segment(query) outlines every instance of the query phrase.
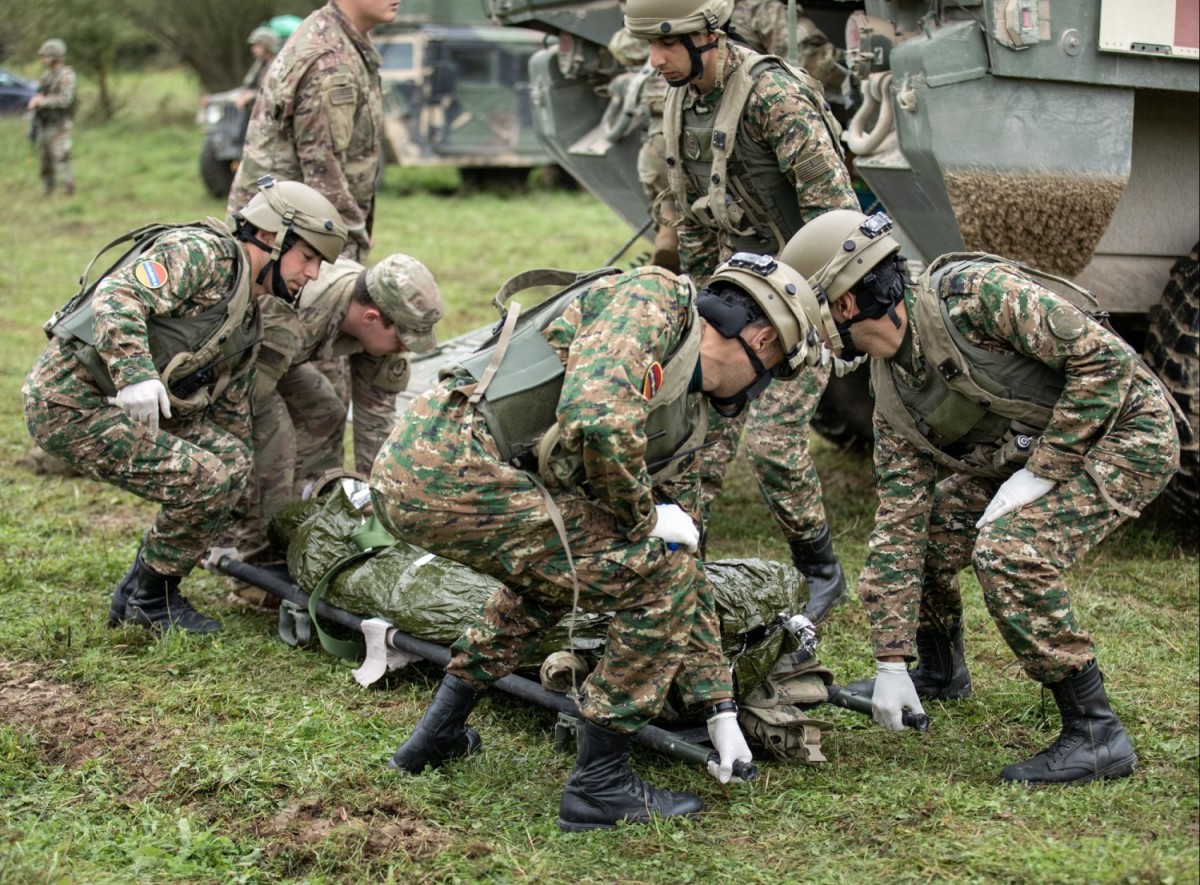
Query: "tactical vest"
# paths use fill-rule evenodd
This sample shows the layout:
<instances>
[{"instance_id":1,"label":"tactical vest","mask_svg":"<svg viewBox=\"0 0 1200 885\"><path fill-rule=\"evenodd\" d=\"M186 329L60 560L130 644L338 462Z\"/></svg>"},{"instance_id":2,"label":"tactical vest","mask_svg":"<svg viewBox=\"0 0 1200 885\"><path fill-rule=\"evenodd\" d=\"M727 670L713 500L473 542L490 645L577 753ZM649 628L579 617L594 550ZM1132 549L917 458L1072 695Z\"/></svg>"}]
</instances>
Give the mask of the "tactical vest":
<instances>
[{"instance_id":1,"label":"tactical vest","mask_svg":"<svg viewBox=\"0 0 1200 885\"><path fill-rule=\"evenodd\" d=\"M93 321L93 297L98 284L115 271L133 264L162 236L178 229L201 228L229 239L238 269L232 289L220 302L197 315L186 317L150 316L146 323L150 356L169 397L174 417L186 417L202 410L221 395L231 380L253 364L260 338L260 320L256 300L251 297L245 252L221 222L211 218L188 224L151 224L130 232L106 245L89 263L81 279L81 290L43 326L48 337L59 338L85 367L105 396L115 396L116 388L104 359L96 349ZM109 250L129 240L134 244L93 283L87 282L92 266Z\"/></svg>"},{"instance_id":2,"label":"tactical vest","mask_svg":"<svg viewBox=\"0 0 1200 885\"><path fill-rule=\"evenodd\" d=\"M819 112L835 147L841 152L841 128L826 104L821 83L778 57L752 53L734 69L724 85L724 93L715 114L698 114L694 108L682 110L686 88L670 88L665 99L664 122L668 183L683 218L706 229L723 232L733 250L778 254L803 223L793 184L779 169L777 157L768 149L739 134L744 109L757 79L770 69L781 69L799 81L801 90ZM704 194L692 204L687 201L689 179L693 190ZM797 164L800 170L808 168L806 156Z\"/></svg>"},{"instance_id":3,"label":"tactical vest","mask_svg":"<svg viewBox=\"0 0 1200 885\"><path fill-rule=\"evenodd\" d=\"M950 254L935 260L917 282L912 307L913 319L921 337L924 384L912 387L902 379L894 365L904 363L912 348L911 325L898 354L889 361L873 360L871 367L876 406L882 418L913 446L932 455L937 462L955 471L997 479L1007 478L1027 462L1034 443L1049 423L1055 404L1067 384L1065 374L1029 357L1008 353L996 353L970 344L951 321L945 297L939 291L944 276L980 262L1012 266L1012 262L982 254Z\"/></svg>"},{"instance_id":4,"label":"tactical vest","mask_svg":"<svg viewBox=\"0 0 1200 885\"><path fill-rule=\"evenodd\" d=\"M443 370L439 377L471 378L477 384L470 401L484 418L503 459L519 468L537 473L549 488L586 492L582 457L562 447L556 415L566 369L553 347L543 338L542 331L598 280L621 273L619 269L605 268L582 276L559 270L534 270L515 276L500 291L493 300L504 316L504 328L459 364ZM650 400L651 409L644 430L647 440L645 461L654 485L676 478L688 469L707 429L707 412L701 397L689 395L689 387L699 356L701 326L693 303L689 323L679 344L663 363L663 383ZM524 314L516 303L505 313L502 305L515 293L535 285L568 285Z\"/></svg>"}]
</instances>

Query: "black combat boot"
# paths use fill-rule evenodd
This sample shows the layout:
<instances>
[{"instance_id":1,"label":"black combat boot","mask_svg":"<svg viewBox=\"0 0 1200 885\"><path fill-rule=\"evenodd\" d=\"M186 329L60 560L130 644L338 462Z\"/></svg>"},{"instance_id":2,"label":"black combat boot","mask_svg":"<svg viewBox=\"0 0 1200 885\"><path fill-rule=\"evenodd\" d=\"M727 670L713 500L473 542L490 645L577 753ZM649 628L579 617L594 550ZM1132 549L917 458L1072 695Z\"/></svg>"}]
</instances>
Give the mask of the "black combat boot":
<instances>
[{"instance_id":1,"label":"black combat boot","mask_svg":"<svg viewBox=\"0 0 1200 885\"><path fill-rule=\"evenodd\" d=\"M703 810L703 801L695 794L660 789L641 780L630 769L628 760L634 735L613 730L584 719L577 732L578 752L574 767L562 794L557 822L562 831L575 832L614 828L617 822L646 823L653 814L663 818L684 815L691 817Z\"/></svg>"},{"instance_id":2,"label":"black combat boot","mask_svg":"<svg viewBox=\"0 0 1200 885\"><path fill-rule=\"evenodd\" d=\"M806 540L792 539L789 543L794 566L805 576L808 588L808 600L804 613L814 625L820 624L832 609L843 602L847 595L847 585L842 568L833 550L830 527L826 523L815 538Z\"/></svg>"},{"instance_id":3,"label":"black combat boot","mask_svg":"<svg viewBox=\"0 0 1200 885\"><path fill-rule=\"evenodd\" d=\"M916 669L910 669L909 674L920 700L950 700L968 698L972 693L970 675L966 664L962 621L960 617L947 632L937 628L918 628L916 635L918 662ZM873 693L874 679L851 682L846 687L850 692L870 697Z\"/></svg>"},{"instance_id":4,"label":"black combat boot","mask_svg":"<svg viewBox=\"0 0 1200 885\"><path fill-rule=\"evenodd\" d=\"M172 629L180 629L191 633L206 634L218 631L222 628L220 622L197 612L179 590L180 577L160 575L149 567L139 554L130 573L118 587L114 594L113 605L126 583L130 584L124 610L123 622L137 623L149 630L161 632Z\"/></svg>"},{"instance_id":5,"label":"black combat boot","mask_svg":"<svg viewBox=\"0 0 1200 885\"><path fill-rule=\"evenodd\" d=\"M428 766L438 768L446 761L475 752L481 745L480 735L464 723L477 702L478 692L467 683L451 675L446 675L438 689L431 704L408 739L396 751L388 764L389 768L402 769L412 774L419 774Z\"/></svg>"},{"instance_id":6,"label":"black combat boot","mask_svg":"<svg viewBox=\"0 0 1200 885\"><path fill-rule=\"evenodd\" d=\"M109 626L116 627L126 623L126 606L129 598L135 587L139 564L141 560L141 546L138 551L132 564L115 588L111 598L108 620Z\"/></svg>"},{"instance_id":7,"label":"black combat boot","mask_svg":"<svg viewBox=\"0 0 1200 885\"><path fill-rule=\"evenodd\" d=\"M1055 742L1029 760L1005 766L1000 773L1001 780L1038 784L1061 783L1081 783L1100 778L1115 778L1127 776L1133 771L1137 758L1126 730L1111 709L1103 685L1103 676L1094 660L1085 670L1059 682L1048 685L1062 716L1062 730Z\"/></svg>"}]
</instances>

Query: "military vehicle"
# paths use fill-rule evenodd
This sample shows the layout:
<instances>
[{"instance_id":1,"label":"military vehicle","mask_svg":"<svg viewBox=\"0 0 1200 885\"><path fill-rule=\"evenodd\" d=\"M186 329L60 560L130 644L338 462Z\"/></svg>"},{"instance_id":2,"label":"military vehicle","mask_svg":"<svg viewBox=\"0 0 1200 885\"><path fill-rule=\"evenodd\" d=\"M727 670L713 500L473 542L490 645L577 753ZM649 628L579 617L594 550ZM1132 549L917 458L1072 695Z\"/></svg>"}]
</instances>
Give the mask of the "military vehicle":
<instances>
[{"instance_id":1,"label":"military vehicle","mask_svg":"<svg viewBox=\"0 0 1200 885\"><path fill-rule=\"evenodd\" d=\"M803 8L845 52L846 84L841 100L853 169L897 222L909 261L923 263L950 251L988 251L1073 279L1094 293L1113 326L1154 366L1190 419L1193 433L1184 443L1184 466L1165 498L1177 515L1195 520L1200 482L1197 257L1200 228L1200 77L1197 0L871 0L814 0ZM605 47L622 20L616 1L490 0L494 15L509 25L543 30L555 41L531 59L535 122L548 154L636 229L647 223L648 209L634 170L639 136L634 107L619 87L621 70ZM870 439L870 398L865 371L832 381L813 426L839 444Z\"/></svg>"},{"instance_id":2,"label":"military vehicle","mask_svg":"<svg viewBox=\"0 0 1200 885\"><path fill-rule=\"evenodd\" d=\"M459 169L464 183L473 186L522 185L534 168L552 165L534 130L527 72L529 58L544 45L543 33L491 24L480 0L429 2L406 0L393 24L373 29L371 37L380 54L384 107L385 162L414 167L448 166ZM250 109L237 107L233 101L240 89L207 96L198 121L206 126L200 161L201 178L213 196L226 197L240 160Z\"/></svg>"}]
</instances>

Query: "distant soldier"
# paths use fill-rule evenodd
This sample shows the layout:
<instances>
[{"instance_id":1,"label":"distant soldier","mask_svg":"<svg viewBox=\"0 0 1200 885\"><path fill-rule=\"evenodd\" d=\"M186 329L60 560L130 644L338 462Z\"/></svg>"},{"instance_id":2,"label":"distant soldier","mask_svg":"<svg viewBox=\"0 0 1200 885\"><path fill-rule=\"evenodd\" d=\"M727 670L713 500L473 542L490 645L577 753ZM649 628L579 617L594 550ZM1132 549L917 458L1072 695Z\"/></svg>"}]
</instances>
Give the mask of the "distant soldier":
<instances>
[{"instance_id":1,"label":"distant soldier","mask_svg":"<svg viewBox=\"0 0 1200 885\"><path fill-rule=\"evenodd\" d=\"M250 47L253 58L252 64L245 75L241 84L241 91L234 103L241 109L255 101L266 73L270 64L278 53L281 43L280 35L268 26L261 26L254 29L249 36L247 42Z\"/></svg>"},{"instance_id":2,"label":"distant soldier","mask_svg":"<svg viewBox=\"0 0 1200 885\"><path fill-rule=\"evenodd\" d=\"M350 233L343 254L363 263L371 246L376 181L382 165L382 98L379 68L382 60L367 35L374 26L395 20L396 4L377 0L331 0L303 21L267 69L251 118L243 153L228 200L227 213L231 215L253 195L255 181L264 174L302 181L326 196L339 211Z\"/></svg>"},{"instance_id":3,"label":"distant soldier","mask_svg":"<svg viewBox=\"0 0 1200 885\"><path fill-rule=\"evenodd\" d=\"M874 719L889 731L903 730L902 710L922 711L921 699L970 697L972 688L964 652L959 571L972 565L990 615L1027 675L1050 690L1062 715L1062 733L1044 752L1001 769L1002 781L1064 784L1129 775L1137 758L1128 735L1109 703L1090 636L1077 621L1062 573L1158 495L1179 466L1179 444L1170 394L1124 341L1040 282L1038 274L995 256L966 253L937 257L915 284L910 282L887 216L844 211L826 214L798 232L780 258L801 270L826 294L839 335L832 348L847 359L857 352L870 356L875 403L875 486L880 499L858 590L869 619L878 673L872 688Z\"/></svg>"},{"instance_id":4,"label":"distant soldier","mask_svg":"<svg viewBox=\"0 0 1200 885\"><path fill-rule=\"evenodd\" d=\"M75 71L65 63L67 47L61 39L53 38L44 42L37 52L46 71L39 83L37 94L30 98L27 107L34 115L35 139L45 196L52 195L56 184L61 185L63 193L68 196L74 195L75 181L71 160L73 118L77 103Z\"/></svg>"},{"instance_id":5,"label":"distant soldier","mask_svg":"<svg viewBox=\"0 0 1200 885\"><path fill-rule=\"evenodd\" d=\"M429 352L437 345L433 327L444 315L444 304L433 276L421 261L396 253L369 269L344 257L323 267L319 278L305 285L295 306L265 295L260 300L265 337L258 355L253 427L255 493L247 504L247 514L224 542L243 560L252 560L267 547L266 520L301 493L303 484L344 464L343 431L347 420L345 403L313 363L336 356L349 357L355 470L366 476L395 422L397 394L406 388L409 376L408 354ZM251 587L233 594L254 606L266 601Z\"/></svg>"},{"instance_id":6,"label":"distant soldier","mask_svg":"<svg viewBox=\"0 0 1200 885\"><path fill-rule=\"evenodd\" d=\"M817 80L771 56L763 56L732 40L724 31L734 10L733 0L630 0L626 4L625 29L650 43L650 62L669 84L663 119L669 190L659 201L671 200L683 271L703 282L720 261L741 250L776 255L800 227L831 209L856 209L859 205L841 154L839 130ZM744 428L750 460L773 515L788 542L795 566L804 574L809 588L808 617L817 623L847 595L844 574L836 556L809 445L809 426L830 372L806 373L798 384L772 387L746 411L715 405L715 418L701 467L706 501L718 494Z\"/></svg>"},{"instance_id":7,"label":"distant soldier","mask_svg":"<svg viewBox=\"0 0 1200 885\"><path fill-rule=\"evenodd\" d=\"M756 51L784 58L788 56L788 15L787 4L778 0L735 0L729 24L731 38L743 41ZM840 52L813 20L803 14L803 8L797 3L796 36L798 65L822 84L827 99L839 93L846 73L839 67Z\"/></svg>"},{"instance_id":8,"label":"distant soldier","mask_svg":"<svg viewBox=\"0 0 1200 885\"><path fill-rule=\"evenodd\" d=\"M87 284L45 327L51 339L23 385L26 422L36 443L89 478L111 483L161 506L129 569L112 594L109 624L136 623L148 629L211 633L222 625L194 609L178 588L224 525L246 486L250 471L250 402L256 353L263 333L258 297L267 294L290 301L318 273L322 262L335 260L344 244L346 232L331 203L305 184L268 180L237 216L233 233L214 219L186 225L150 225L133 232L131 249L95 283Z\"/></svg>"}]
</instances>

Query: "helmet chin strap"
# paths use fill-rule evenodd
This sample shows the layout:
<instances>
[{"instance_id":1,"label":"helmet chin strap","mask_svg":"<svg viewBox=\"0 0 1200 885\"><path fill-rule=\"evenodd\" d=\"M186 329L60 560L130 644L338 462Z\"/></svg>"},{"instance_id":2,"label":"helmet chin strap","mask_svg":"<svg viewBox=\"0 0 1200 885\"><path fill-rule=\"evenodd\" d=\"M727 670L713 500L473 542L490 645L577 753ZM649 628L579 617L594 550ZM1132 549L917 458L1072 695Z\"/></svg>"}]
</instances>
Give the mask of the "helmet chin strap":
<instances>
[{"instance_id":1,"label":"helmet chin strap","mask_svg":"<svg viewBox=\"0 0 1200 885\"><path fill-rule=\"evenodd\" d=\"M685 78L677 80L665 79L669 86L676 88L685 86L699 77L703 74L703 66L702 53L713 50L718 46L719 40L708 44L701 48L697 48L689 33L680 36L680 41L687 49L691 64L691 71Z\"/></svg>"},{"instance_id":2,"label":"helmet chin strap","mask_svg":"<svg viewBox=\"0 0 1200 885\"><path fill-rule=\"evenodd\" d=\"M731 396L719 397L709 394L708 398L714 409L721 417L730 418L739 416L749 402L759 397L773 378L773 373L765 367L759 358L739 334L736 339L742 346L756 374L754 379L745 387Z\"/></svg>"},{"instance_id":3,"label":"helmet chin strap","mask_svg":"<svg viewBox=\"0 0 1200 885\"><path fill-rule=\"evenodd\" d=\"M238 240L252 244L268 254L269 258L256 276L256 284L262 287L270 272L270 290L272 294L289 304L294 304L298 298L288 288L282 276L280 265L280 257L293 247L298 238L289 227L282 229L273 245L265 243L254 234L249 232L248 225L242 222L236 233Z\"/></svg>"}]
</instances>

